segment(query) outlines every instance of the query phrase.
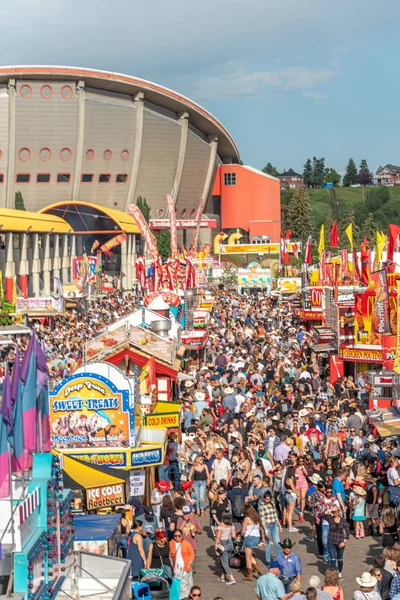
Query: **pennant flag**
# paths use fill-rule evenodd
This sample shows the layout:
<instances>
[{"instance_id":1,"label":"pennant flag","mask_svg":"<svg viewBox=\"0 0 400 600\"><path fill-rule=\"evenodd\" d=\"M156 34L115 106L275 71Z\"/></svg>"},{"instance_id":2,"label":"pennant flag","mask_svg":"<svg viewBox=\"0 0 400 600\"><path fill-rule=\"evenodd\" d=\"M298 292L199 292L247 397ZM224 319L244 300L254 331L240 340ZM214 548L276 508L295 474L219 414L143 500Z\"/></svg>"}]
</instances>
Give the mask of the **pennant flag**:
<instances>
[{"instance_id":1,"label":"pennant flag","mask_svg":"<svg viewBox=\"0 0 400 600\"><path fill-rule=\"evenodd\" d=\"M398 236L400 232L400 226L392 224L389 224L388 231L389 229L389 238L387 252L387 260L391 262L393 262L395 244Z\"/></svg>"},{"instance_id":2,"label":"pennant flag","mask_svg":"<svg viewBox=\"0 0 400 600\"><path fill-rule=\"evenodd\" d=\"M360 246L361 258L361 282L365 285L369 285L370 281L370 250L368 246L368 241L365 235L364 240Z\"/></svg>"},{"instance_id":3,"label":"pennant flag","mask_svg":"<svg viewBox=\"0 0 400 600\"><path fill-rule=\"evenodd\" d=\"M324 231L324 224L322 224L320 232L320 237L318 249L319 259L321 259L322 253L325 248Z\"/></svg>"},{"instance_id":4,"label":"pennant flag","mask_svg":"<svg viewBox=\"0 0 400 600\"><path fill-rule=\"evenodd\" d=\"M42 348L38 340L36 340L36 380L38 388L38 403L37 407L38 423L38 432L42 433L37 438L37 451L42 452L49 452L51 448L50 441L50 422L49 411L48 388L49 373L46 358Z\"/></svg>"},{"instance_id":5,"label":"pennant flag","mask_svg":"<svg viewBox=\"0 0 400 600\"><path fill-rule=\"evenodd\" d=\"M330 247L335 247L337 248L339 244L338 231L337 225L337 221L335 220L332 227L330 234Z\"/></svg>"},{"instance_id":6,"label":"pennant flag","mask_svg":"<svg viewBox=\"0 0 400 600\"><path fill-rule=\"evenodd\" d=\"M292 234L292 230L290 229L289 228L286 232L285 237L286 240L290 240Z\"/></svg>"},{"instance_id":7,"label":"pennant flag","mask_svg":"<svg viewBox=\"0 0 400 600\"><path fill-rule=\"evenodd\" d=\"M3 384L2 398L1 409L0 411L3 417L3 421L4 421L7 427L7 434L9 434L12 428L13 422L13 409L11 391L11 385L8 361L5 364L5 374Z\"/></svg>"},{"instance_id":8,"label":"pennant flag","mask_svg":"<svg viewBox=\"0 0 400 600\"><path fill-rule=\"evenodd\" d=\"M312 238L313 237L309 236L306 243L305 254L304 264L308 265L312 264Z\"/></svg>"},{"instance_id":9,"label":"pennant flag","mask_svg":"<svg viewBox=\"0 0 400 600\"><path fill-rule=\"evenodd\" d=\"M158 252L157 248L156 241L150 229L148 224L139 208L135 205L132 204L127 206L127 210L129 214L133 217L144 239L148 249L152 256L154 258L158 256Z\"/></svg>"},{"instance_id":10,"label":"pennant flag","mask_svg":"<svg viewBox=\"0 0 400 600\"><path fill-rule=\"evenodd\" d=\"M352 253L354 248L353 239L353 225L351 222L345 230L345 232L349 240L350 244L350 249Z\"/></svg>"},{"instance_id":11,"label":"pennant flag","mask_svg":"<svg viewBox=\"0 0 400 600\"><path fill-rule=\"evenodd\" d=\"M16 348L12 374L11 385L11 396L12 402L13 408L18 397L19 382L20 374L20 357L18 345Z\"/></svg>"},{"instance_id":12,"label":"pennant flag","mask_svg":"<svg viewBox=\"0 0 400 600\"><path fill-rule=\"evenodd\" d=\"M359 282L361 279L360 271L359 266L358 260L357 251L353 249L352 255L353 259L353 276L354 282Z\"/></svg>"},{"instance_id":13,"label":"pennant flag","mask_svg":"<svg viewBox=\"0 0 400 600\"><path fill-rule=\"evenodd\" d=\"M378 270L381 262L382 260L383 251L386 244L386 237L384 233L378 231L377 230L376 235L375 261L376 269Z\"/></svg>"},{"instance_id":14,"label":"pennant flag","mask_svg":"<svg viewBox=\"0 0 400 600\"><path fill-rule=\"evenodd\" d=\"M204 200L202 199L201 198L199 205L196 217L196 227L195 229L193 238L190 249L192 254L195 250L196 250L200 228L202 216L205 204Z\"/></svg>"},{"instance_id":15,"label":"pennant flag","mask_svg":"<svg viewBox=\"0 0 400 600\"><path fill-rule=\"evenodd\" d=\"M92 245L90 252L91 254L95 252L95 251L100 245L100 244L99 240L95 240Z\"/></svg>"},{"instance_id":16,"label":"pennant flag","mask_svg":"<svg viewBox=\"0 0 400 600\"><path fill-rule=\"evenodd\" d=\"M23 384L22 395L22 409L23 431L23 442L25 450L32 452L36 450L36 421L37 417L36 412L37 396L36 363L36 341L35 330L33 330L29 344L24 356L21 368L21 380Z\"/></svg>"},{"instance_id":17,"label":"pennant flag","mask_svg":"<svg viewBox=\"0 0 400 600\"><path fill-rule=\"evenodd\" d=\"M0 414L0 498L8 498L10 494L10 474L9 461L8 440L7 425L2 414Z\"/></svg>"},{"instance_id":18,"label":"pennant flag","mask_svg":"<svg viewBox=\"0 0 400 600\"><path fill-rule=\"evenodd\" d=\"M298 259L299 255L299 250L300 250L299 246L295 243L294 242L292 248L293 254L295 259Z\"/></svg>"},{"instance_id":19,"label":"pennant flag","mask_svg":"<svg viewBox=\"0 0 400 600\"><path fill-rule=\"evenodd\" d=\"M281 239L280 250L280 254L281 264L289 265L290 263L290 259L288 251L287 240L283 239Z\"/></svg>"},{"instance_id":20,"label":"pennant flag","mask_svg":"<svg viewBox=\"0 0 400 600\"><path fill-rule=\"evenodd\" d=\"M171 291L175 289L173 274L173 268L174 264L170 257L169 257L165 264L165 270L167 277L168 284L169 288Z\"/></svg>"},{"instance_id":21,"label":"pennant flag","mask_svg":"<svg viewBox=\"0 0 400 600\"><path fill-rule=\"evenodd\" d=\"M142 294L145 291L146 281L146 269L145 260L144 256L138 256L136 260L136 278L139 284L140 290Z\"/></svg>"},{"instance_id":22,"label":"pennant flag","mask_svg":"<svg viewBox=\"0 0 400 600\"><path fill-rule=\"evenodd\" d=\"M100 252L110 255L111 253L111 249L121 244L122 243L127 241L127 234L123 233L122 233L115 236L103 244L100 248Z\"/></svg>"},{"instance_id":23,"label":"pennant flag","mask_svg":"<svg viewBox=\"0 0 400 600\"><path fill-rule=\"evenodd\" d=\"M178 254L177 228L176 219L176 212L174 202L172 197L167 194L167 201L169 217L170 221L171 242L171 252L174 257Z\"/></svg>"}]
</instances>

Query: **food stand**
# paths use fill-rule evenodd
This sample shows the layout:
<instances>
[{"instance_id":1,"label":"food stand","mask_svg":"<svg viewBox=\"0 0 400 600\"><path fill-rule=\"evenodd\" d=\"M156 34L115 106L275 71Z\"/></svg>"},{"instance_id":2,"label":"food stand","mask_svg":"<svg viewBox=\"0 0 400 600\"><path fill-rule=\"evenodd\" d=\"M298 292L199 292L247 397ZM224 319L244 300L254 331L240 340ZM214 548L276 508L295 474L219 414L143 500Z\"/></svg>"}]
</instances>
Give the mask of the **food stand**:
<instances>
[{"instance_id":1,"label":"food stand","mask_svg":"<svg viewBox=\"0 0 400 600\"><path fill-rule=\"evenodd\" d=\"M102 555L113 556L118 556L120 535L119 524L121 518L120 514L97 515L91 514L86 515L76 515L74 518L75 536L74 545L74 550Z\"/></svg>"}]
</instances>

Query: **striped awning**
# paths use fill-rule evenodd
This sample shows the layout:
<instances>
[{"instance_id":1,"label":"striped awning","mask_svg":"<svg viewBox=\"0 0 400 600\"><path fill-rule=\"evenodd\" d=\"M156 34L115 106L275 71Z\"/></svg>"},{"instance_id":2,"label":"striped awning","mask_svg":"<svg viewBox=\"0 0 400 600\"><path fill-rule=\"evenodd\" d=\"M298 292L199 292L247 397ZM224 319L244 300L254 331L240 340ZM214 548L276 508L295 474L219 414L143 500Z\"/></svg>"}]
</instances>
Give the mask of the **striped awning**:
<instances>
[{"instance_id":1,"label":"striped awning","mask_svg":"<svg viewBox=\"0 0 400 600\"><path fill-rule=\"evenodd\" d=\"M93 464L63 454L62 457L64 484L64 488L75 490L88 489L124 483L129 479L129 471L125 471L121 469L114 469Z\"/></svg>"}]
</instances>

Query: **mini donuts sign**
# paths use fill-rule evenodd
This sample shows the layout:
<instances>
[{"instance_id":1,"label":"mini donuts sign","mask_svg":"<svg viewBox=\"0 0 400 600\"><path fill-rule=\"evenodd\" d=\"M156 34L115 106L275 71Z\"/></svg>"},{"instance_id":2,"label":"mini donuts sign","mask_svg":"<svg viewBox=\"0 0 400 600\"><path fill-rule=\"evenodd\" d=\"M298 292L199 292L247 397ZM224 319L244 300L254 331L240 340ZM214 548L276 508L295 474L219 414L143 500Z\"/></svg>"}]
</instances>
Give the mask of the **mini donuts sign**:
<instances>
[{"instance_id":1,"label":"mini donuts sign","mask_svg":"<svg viewBox=\"0 0 400 600\"><path fill-rule=\"evenodd\" d=\"M81 373L69 377L61 382L54 392L49 394L51 435L52 448L97 447L120 447L129 445L129 391L117 389L115 385L108 379L97 374Z\"/></svg>"}]
</instances>

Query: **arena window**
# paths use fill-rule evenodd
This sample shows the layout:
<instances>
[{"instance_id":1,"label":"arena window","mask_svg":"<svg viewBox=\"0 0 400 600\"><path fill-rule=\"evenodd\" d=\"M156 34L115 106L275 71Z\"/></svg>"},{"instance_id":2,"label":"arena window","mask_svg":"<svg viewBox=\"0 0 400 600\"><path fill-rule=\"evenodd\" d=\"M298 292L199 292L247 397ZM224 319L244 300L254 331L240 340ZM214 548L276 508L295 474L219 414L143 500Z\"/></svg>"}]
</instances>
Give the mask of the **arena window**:
<instances>
[{"instance_id":1,"label":"arena window","mask_svg":"<svg viewBox=\"0 0 400 600\"><path fill-rule=\"evenodd\" d=\"M43 184L50 183L51 178L50 173L38 173L36 177L36 182L39 184Z\"/></svg>"},{"instance_id":2,"label":"arena window","mask_svg":"<svg viewBox=\"0 0 400 600\"><path fill-rule=\"evenodd\" d=\"M4 174L2 173L0 173L0 184L3 184L4 182Z\"/></svg>"},{"instance_id":3,"label":"arena window","mask_svg":"<svg viewBox=\"0 0 400 600\"><path fill-rule=\"evenodd\" d=\"M103 158L106 160L110 160L112 156L112 151L110 149L106 149L103 153Z\"/></svg>"},{"instance_id":4,"label":"arena window","mask_svg":"<svg viewBox=\"0 0 400 600\"><path fill-rule=\"evenodd\" d=\"M122 173L116 175L116 183L123 183L121 184L127 183L128 179L128 174L124 173Z\"/></svg>"},{"instance_id":5,"label":"arena window","mask_svg":"<svg viewBox=\"0 0 400 600\"><path fill-rule=\"evenodd\" d=\"M18 153L18 155L19 159L23 161L27 161L30 157L31 156L31 152L29 148L25 147L21 147Z\"/></svg>"},{"instance_id":6,"label":"arena window","mask_svg":"<svg viewBox=\"0 0 400 600\"><path fill-rule=\"evenodd\" d=\"M95 156L95 153L93 149L89 148L86 152L85 155L88 160L92 160Z\"/></svg>"},{"instance_id":7,"label":"arena window","mask_svg":"<svg viewBox=\"0 0 400 600\"><path fill-rule=\"evenodd\" d=\"M50 99L53 94L53 90L51 86L47 84L41 86L40 91L41 96L46 99Z\"/></svg>"},{"instance_id":8,"label":"arena window","mask_svg":"<svg viewBox=\"0 0 400 600\"><path fill-rule=\"evenodd\" d=\"M126 149L125 149L121 151L120 155L121 159L125 161L128 160L130 154L128 150Z\"/></svg>"},{"instance_id":9,"label":"arena window","mask_svg":"<svg viewBox=\"0 0 400 600\"><path fill-rule=\"evenodd\" d=\"M225 173L224 176L224 185L227 186L232 186L236 185L236 173Z\"/></svg>"},{"instance_id":10,"label":"arena window","mask_svg":"<svg viewBox=\"0 0 400 600\"><path fill-rule=\"evenodd\" d=\"M46 161L50 159L52 154L50 149L47 147L43 147L39 152L39 156L42 161Z\"/></svg>"},{"instance_id":11,"label":"arena window","mask_svg":"<svg viewBox=\"0 0 400 600\"><path fill-rule=\"evenodd\" d=\"M58 173L57 176L57 183L66 184L70 182L71 178L71 174L69 173Z\"/></svg>"},{"instance_id":12,"label":"arena window","mask_svg":"<svg viewBox=\"0 0 400 600\"><path fill-rule=\"evenodd\" d=\"M26 173L18 173L16 176L16 182L22 184L28 184L30 181L30 174Z\"/></svg>"},{"instance_id":13,"label":"arena window","mask_svg":"<svg viewBox=\"0 0 400 600\"><path fill-rule=\"evenodd\" d=\"M93 174L91 173L83 173L81 177L81 182L84 183L92 183L93 181Z\"/></svg>"},{"instance_id":14,"label":"arena window","mask_svg":"<svg viewBox=\"0 0 400 600\"><path fill-rule=\"evenodd\" d=\"M99 177L99 183L109 183L111 178L111 175L109 174L100 174Z\"/></svg>"}]
</instances>

